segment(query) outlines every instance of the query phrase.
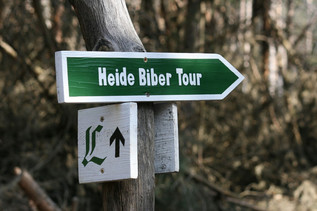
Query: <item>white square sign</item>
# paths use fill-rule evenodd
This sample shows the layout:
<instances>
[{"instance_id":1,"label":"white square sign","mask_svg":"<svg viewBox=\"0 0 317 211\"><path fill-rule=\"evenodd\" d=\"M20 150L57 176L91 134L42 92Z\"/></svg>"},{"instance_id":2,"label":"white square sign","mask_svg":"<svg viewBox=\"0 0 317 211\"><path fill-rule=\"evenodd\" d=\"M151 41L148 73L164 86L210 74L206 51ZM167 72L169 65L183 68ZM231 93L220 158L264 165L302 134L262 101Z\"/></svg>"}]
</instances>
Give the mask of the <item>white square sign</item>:
<instances>
[{"instance_id":1,"label":"white square sign","mask_svg":"<svg viewBox=\"0 0 317 211\"><path fill-rule=\"evenodd\" d=\"M78 112L78 161L79 183L85 183L111 181L137 178L138 174L137 149L137 103L125 103L80 110Z\"/></svg>"}]
</instances>

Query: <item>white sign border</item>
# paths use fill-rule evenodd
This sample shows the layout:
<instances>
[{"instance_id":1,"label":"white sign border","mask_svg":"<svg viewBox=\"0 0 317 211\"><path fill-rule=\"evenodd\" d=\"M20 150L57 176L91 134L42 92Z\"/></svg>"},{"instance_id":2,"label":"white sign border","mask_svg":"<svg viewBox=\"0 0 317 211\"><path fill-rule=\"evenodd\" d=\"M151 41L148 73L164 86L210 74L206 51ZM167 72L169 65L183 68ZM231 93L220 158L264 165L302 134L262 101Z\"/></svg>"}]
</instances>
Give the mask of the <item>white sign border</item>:
<instances>
[{"instance_id":1,"label":"white sign border","mask_svg":"<svg viewBox=\"0 0 317 211\"><path fill-rule=\"evenodd\" d=\"M244 76L225 59L220 54L198 53L172 53L126 52L111 52L89 51L59 51L55 53L56 78L57 82L57 95L59 103L96 103L135 102L156 102L179 101L187 101L210 100L222 100L236 87L244 80ZM150 95L120 96L96 96L74 97L69 96L67 66L67 57L114 58L145 58L149 59L153 58L166 59L218 59L224 63L238 78L235 82L228 87L222 94L211 94L189 95Z\"/></svg>"}]
</instances>

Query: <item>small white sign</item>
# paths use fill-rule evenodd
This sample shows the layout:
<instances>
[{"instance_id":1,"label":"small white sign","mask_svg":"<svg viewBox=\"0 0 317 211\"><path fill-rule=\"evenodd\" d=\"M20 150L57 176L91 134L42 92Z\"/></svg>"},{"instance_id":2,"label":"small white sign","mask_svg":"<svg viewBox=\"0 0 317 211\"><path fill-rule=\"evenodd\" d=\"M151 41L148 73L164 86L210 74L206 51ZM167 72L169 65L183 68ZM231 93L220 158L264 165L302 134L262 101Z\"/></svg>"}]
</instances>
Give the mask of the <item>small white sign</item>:
<instances>
[{"instance_id":1,"label":"small white sign","mask_svg":"<svg viewBox=\"0 0 317 211\"><path fill-rule=\"evenodd\" d=\"M137 178L138 174L137 147L137 103L125 103L80 110L78 112L78 161L79 183L85 183L111 181Z\"/></svg>"},{"instance_id":2,"label":"small white sign","mask_svg":"<svg viewBox=\"0 0 317 211\"><path fill-rule=\"evenodd\" d=\"M179 171L179 149L178 128L178 124L177 107L175 103L160 103L154 105L154 112L155 134L155 141L154 145L155 155L154 161L155 173L170 173Z\"/></svg>"}]
</instances>

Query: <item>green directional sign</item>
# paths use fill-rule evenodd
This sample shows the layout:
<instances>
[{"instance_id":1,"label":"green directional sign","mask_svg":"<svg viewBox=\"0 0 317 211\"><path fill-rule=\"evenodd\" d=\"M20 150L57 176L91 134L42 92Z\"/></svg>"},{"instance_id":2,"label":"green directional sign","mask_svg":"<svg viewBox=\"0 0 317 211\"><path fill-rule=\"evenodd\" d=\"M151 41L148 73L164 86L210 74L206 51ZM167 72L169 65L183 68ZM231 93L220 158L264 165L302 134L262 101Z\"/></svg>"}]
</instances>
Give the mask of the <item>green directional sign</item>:
<instances>
[{"instance_id":1,"label":"green directional sign","mask_svg":"<svg viewBox=\"0 0 317 211\"><path fill-rule=\"evenodd\" d=\"M68 51L60 51L55 54L56 63L58 100L61 103L117 102L142 101L182 101L205 100L218 100L222 99L230 93L244 78L234 67L221 56L217 54L198 54L176 53L147 53L125 52L90 52Z\"/></svg>"}]
</instances>

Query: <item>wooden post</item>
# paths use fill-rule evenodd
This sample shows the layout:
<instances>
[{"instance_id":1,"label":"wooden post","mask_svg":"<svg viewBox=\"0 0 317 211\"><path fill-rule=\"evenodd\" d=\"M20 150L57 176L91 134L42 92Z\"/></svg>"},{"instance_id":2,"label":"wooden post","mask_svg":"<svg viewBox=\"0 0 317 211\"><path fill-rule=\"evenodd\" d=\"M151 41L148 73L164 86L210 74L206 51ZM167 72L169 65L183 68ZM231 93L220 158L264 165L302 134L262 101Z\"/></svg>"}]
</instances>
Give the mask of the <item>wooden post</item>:
<instances>
[{"instance_id":1,"label":"wooden post","mask_svg":"<svg viewBox=\"0 0 317 211\"><path fill-rule=\"evenodd\" d=\"M86 45L87 50L126 51L126 52L141 51L145 50L134 28L128 13L124 0L69 0L75 9ZM154 164L154 115L152 103L138 103L138 179L126 181L103 183L103 204L104 210L154 210L154 201L155 197L154 192L155 185Z\"/></svg>"}]
</instances>

